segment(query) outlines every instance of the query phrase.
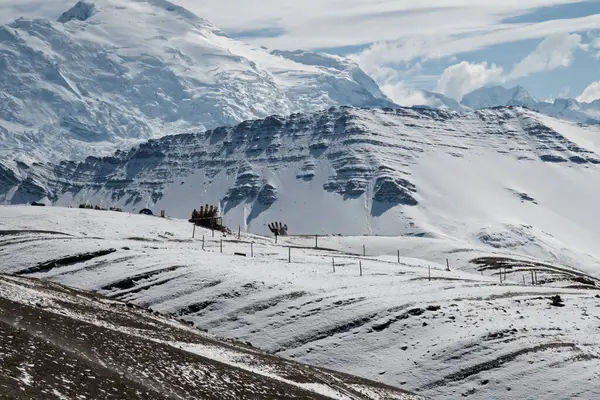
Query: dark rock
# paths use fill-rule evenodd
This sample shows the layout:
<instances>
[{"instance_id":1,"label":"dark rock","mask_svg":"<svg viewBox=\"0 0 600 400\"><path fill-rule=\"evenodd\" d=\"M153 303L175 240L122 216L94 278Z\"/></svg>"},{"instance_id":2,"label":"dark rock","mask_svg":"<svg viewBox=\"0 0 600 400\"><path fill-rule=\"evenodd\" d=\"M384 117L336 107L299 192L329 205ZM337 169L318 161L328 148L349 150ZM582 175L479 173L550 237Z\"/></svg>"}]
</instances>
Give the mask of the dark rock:
<instances>
[{"instance_id":1,"label":"dark rock","mask_svg":"<svg viewBox=\"0 0 600 400\"><path fill-rule=\"evenodd\" d=\"M394 179L390 177L381 177L376 180L374 187L374 193L373 200L379 202L413 206L417 206L418 202L412 195L416 190L415 186L407 180L401 179Z\"/></svg>"},{"instance_id":2,"label":"dark rock","mask_svg":"<svg viewBox=\"0 0 600 400\"><path fill-rule=\"evenodd\" d=\"M415 308L407 311L408 314L414 316L418 316L423 314L424 312L425 314L425 310L421 308Z\"/></svg>"},{"instance_id":3,"label":"dark rock","mask_svg":"<svg viewBox=\"0 0 600 400\"><path fill-rule=\"evenodd\" d=\"M557 295L550 297L551 302L550 305L557 307L564 307L564 304L560 295Z\"/></svg>"},{"instance_id":4,"label":"dark rock","mask_svg":"<svg viewBox=\"0 0 600 400\"><path fill-rule=\"evenodd\" d=\"M277 199L277 189L273 185L266 183L262 188L258 194L257 200L260 204L268 206L274 203Z\"/></svg>"},{"instance_id":5,"label":"dark rock","mask_svg":"<svg viewBox=\"0 0 600 400\"><path fill-rule=\"evenodd\" d=\"M540 156L540 159L545 162L562 163L564 163L568 161L568 160L560 156L548 154L546 154Z\"/></svg>"}]
</instances>

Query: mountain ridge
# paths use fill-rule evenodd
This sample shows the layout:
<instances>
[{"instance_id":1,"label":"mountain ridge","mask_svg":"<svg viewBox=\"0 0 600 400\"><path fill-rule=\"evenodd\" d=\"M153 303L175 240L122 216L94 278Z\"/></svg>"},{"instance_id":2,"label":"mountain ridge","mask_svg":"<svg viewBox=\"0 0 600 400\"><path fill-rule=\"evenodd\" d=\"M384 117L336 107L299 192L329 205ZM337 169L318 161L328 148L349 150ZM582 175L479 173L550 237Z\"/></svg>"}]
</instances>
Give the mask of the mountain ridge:
<instances>
[{"instance_id":1,"label":"mountain ridge","mask_svg":"<svg viewBox=\"0 0 600 400\"><path fill-rule=\"evenodd\" d=\"M518 85L509 89L502 86L485 86L466 94L462 99L460 104L471 109L478 109L494 107L513 106L523 106L539 112L546 115L574 122L589 124L600 124L600 99L589 103L584 103L572 98L558 98L552 101L542 101L535 99L522 85Z\"/></svg>"},{"instance_id":2,"label":"mountain ridge","mask_svg":"<svg viewBox=\"0 0 600 400\"><path fill-rule=\"evenodd\" d=\"M294 114L287 118L276 116L203 132L163 137L107 157L89 157L83 162L65 161L55 164L41 163L31 167L3 162L0 168L1 202L19 203L39 200L57 205L77 207L81 202L136 212L143 208L164 209L170 215L185 219L201 204L214 204L222 210L226 226L269 235L268 222L283 221L296 234L365 234L441 238L462 237L493 244L510 242L526 243L532 240L551 243L577 239L577 244L563 245L578 247L582 254L570 253L560 262L587 264L586 254L595 254L593 240L599 220L585 213L599 194L593 182L600 178L600 146L597 127L564 122L521 107L487 109L465 113L429 109L409 108L375 110L336 107L312 114ZM555 258L554 253L544 253L543 257Z\"/></svg>"}]
</instances>

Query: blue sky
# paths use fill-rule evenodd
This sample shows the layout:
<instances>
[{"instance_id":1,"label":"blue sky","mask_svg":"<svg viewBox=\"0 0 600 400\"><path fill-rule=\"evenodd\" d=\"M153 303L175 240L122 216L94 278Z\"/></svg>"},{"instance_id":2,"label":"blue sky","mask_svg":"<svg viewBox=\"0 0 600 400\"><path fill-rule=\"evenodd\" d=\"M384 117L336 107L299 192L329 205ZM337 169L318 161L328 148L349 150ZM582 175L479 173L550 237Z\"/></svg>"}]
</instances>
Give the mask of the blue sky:
<instances>
[{"instance_id":1,"label":"blue sky","mask_svg":"<svg viewBox=\"0 0 600 400\"><path fill-rule=\"evenodd\" d=\"M318 50L349 56L374 78L391 98L400 104L412 105L415 89L434 90L459 100L464 94L483 85L501 84L508 87L521 84L540 100L571 96L588 102L600 97L600 0L505 0L494 2L482 0L252 0L172 0L211 22L236 38L272 49L301 49ZM20 16L55 18L74 4L76 0L0 0L0 23L8 23ZM87 0L99 2L127 0Z\"/></svg>"}]
</instances>

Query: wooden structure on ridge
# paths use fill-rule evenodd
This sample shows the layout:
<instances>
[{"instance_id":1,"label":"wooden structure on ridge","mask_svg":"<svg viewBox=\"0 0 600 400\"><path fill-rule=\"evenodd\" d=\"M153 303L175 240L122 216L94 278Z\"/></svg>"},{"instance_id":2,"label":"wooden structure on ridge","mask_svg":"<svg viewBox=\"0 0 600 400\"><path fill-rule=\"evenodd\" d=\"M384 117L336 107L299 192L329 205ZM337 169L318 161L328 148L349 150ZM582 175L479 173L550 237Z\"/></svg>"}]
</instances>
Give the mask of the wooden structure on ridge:
<instances>
[{"instance_id":1,"label":"wooden structure on ridge","mask_svg":"<svg viewBox=\"0 0 600 400\"><path fill-rule=\"evenodd\" d=\"M283 224L280 222L276 222L268 224L268 226L271 232L276 236L287 236L288 234L288 228L287 224Z\"/></svg>"},{"instance_id":2,"label":"wooden structure on ridge","mask_svg":"<svg viewBox=\"0 0 600 400\"><path fill-rule=\"evenodd\" d=\"M205 207L201 205L199 210L194 209L192 212L191 219L188 221L195 224L195 225L210 229L213 229L221 231L225 231L227 230L223 225L223 218L219 214L219 208L215 206L206 204Z\"/></svg>"}]
</instances>

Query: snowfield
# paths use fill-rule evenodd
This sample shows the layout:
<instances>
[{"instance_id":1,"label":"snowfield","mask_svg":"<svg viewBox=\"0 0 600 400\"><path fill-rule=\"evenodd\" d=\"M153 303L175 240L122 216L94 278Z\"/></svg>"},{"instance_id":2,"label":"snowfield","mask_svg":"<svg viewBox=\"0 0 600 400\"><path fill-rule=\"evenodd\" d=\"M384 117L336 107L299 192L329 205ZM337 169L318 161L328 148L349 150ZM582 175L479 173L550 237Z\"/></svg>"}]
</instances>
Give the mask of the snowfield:
<instances>
[{"instance_id":1,"label":"snowfield","mask_svg":"<svg viewBox=\"0 0 600 400\"><path fill-rule=\"evenodd\" d=\"M243 233L224 236L197 227L194 239L192 225L182 220L113 212L50 207L0 206L0 272L40 278L105 295L181 319L218 336L245 341L278 356L373 379L432 398L453 399L463 396L474 399L593 399L600 396L598 360L600 356L600 274L589 266L563 264L514 249L506 249L449 238L360 236L280 237L277 244L270 238ZM446 271L445 259L449 259L450 271Z\"/></svg>"}]
</instances>

